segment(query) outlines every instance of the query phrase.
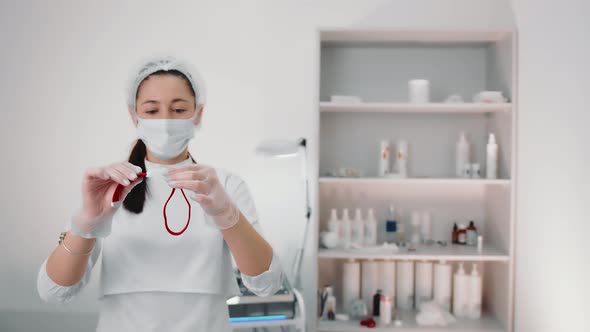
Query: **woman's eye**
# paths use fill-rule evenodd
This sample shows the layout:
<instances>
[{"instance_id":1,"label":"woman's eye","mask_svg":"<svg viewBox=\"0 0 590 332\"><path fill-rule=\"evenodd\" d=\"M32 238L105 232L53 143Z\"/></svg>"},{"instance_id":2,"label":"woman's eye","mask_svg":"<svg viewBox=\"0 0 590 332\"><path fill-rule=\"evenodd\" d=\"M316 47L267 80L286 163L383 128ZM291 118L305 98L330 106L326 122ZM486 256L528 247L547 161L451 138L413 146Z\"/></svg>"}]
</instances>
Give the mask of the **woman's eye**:
<instances>
[{"instance_id":1,"label":"woman's eye","mask_svg":"<svg viewBox=\"0 0 590 332\"><path fill-rule=\"evenodd\" d=\"M182 113L186 111L183 109L176 109L175 111L179 113Z\"/></svg>"},{"instance_id":2,"label":"woman's eye","mask_svg":"<svg viewBox=\"0 0 590 332\"><path fill-rule=\"evenodd\" d=\"M148 110L150 111L147 111L144 113L151 114L158 112L155 110Z\"/></svg>"}]
</instances>

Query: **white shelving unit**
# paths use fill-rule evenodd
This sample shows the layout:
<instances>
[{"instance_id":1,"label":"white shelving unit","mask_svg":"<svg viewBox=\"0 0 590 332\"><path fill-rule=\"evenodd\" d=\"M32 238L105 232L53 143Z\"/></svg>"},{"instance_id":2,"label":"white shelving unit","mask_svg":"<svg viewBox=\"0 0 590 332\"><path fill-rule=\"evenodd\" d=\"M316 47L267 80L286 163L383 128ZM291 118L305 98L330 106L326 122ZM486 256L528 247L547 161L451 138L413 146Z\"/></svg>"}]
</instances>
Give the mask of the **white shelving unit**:
<instances>
[{"instance_id":1,"label":"white shelving unit","mask_svg":"<svg viewBox=\"0 0 590 332\"><path fill-rule=\"evenodd\" d=\"M318 257L328 259L334 258L337 259L375 259L412 260L416 261L427 260L465 261L478 262L490 261L505 262L509 262L509 255L492 246L484 247L480 254L476 248L467 246L448 245L443 247L436 244L431 246L422 246L418 247L416 252L411 252L401 249L396 252L386 250L372 251L367 251L360 249L320 249Z\"/></svg>"},{"instance_id":2,"label":"white shelving unit","mask_svg":"<svg viewBox=\"0 0 590 332\"><path fill-rule=\"evenodd\" d=\"M423 245L410 252L403 248L398 251L353 249L319 249L314 255L318 265L317 285L333 284L337 300L341 300L342 264L348 260L379 260L448 261L455 266L460 262L466 262L470 273L471 264L477 264L483 276L483 315L481 320L459 319L456 323L445 327L427 327L416 325L416 311L399 312L404 326L377 326L376 331L513 331L515 192L517 98L516 91L516 33L511 30L489 31L473 31L342 30L320 30L320 99L318 103L319 129L319 211L316 215L316 234L326 229L330 209L362 209L364 218L369 207L375 210L380 232L384 233L384 222L389 204L393 204L401 214L397 218L409 228L409 214L416 210L429 210L433 218L433 233L435 240L451 242L452 223L466 223L473 220L484 239L484 250L458 245ZM489 133L495 133L500 149L498 179L462 179L454 176L455 146L461 131L465 131L471 144L472 162L479 162L485 172L485 147ZM377 176L379 141L386 138L392 142L403 139L409 143L409 178L383 178ZM431 103L415 104L407 102L407 81L416 78L425 78L431 82ZM365 331L358 321L319 321L316 316L315 331ZM501 90L508 99L508 103L470 103L475 94L484 90ZM330 101L330 95L351 95L363 98L360 103L335 103ZM334 177L340 167L352 167L362 171L359 177ZM443 103L450 94L460 94L466 102L458 104ZM319 248L317 235L314 244Z\"/></svg>"},{"instance_id":3,"label":"white shelving unit","mask_svg":"<svg viewBox=\"0 0 590 332\"><path fill-rule=\"evenodd\" d=\"M468 332L501 332L505 330L497 319L488 315L483 316L480 320L459 319L453 326L446 329L438 327L426 327L417 325L413 319L416 315L416 311L408 311L398 314L404 323L399 327L395 327L394 325L382 326L377 325L375 329L368 329L365 327L347 322L331 321L323 321L319 323L318 331L351 332L366 332L366 330L403 332L422 331L445 331Z\"/></svg>"},{"instance_id":4,"label":"white shelving unit","mask_svg":"<svg viewBox=\"0 0 590 332\"><path fill-rule=\"evenodd\" d=\"M320 177L319 182L322 184L347 184L351 185L358 184L427 184L435 185L437 184L456 185L491 185L510 186L510 179L473 179L451 178L391 178L369 177Z\"/></svg>"},{"instance_id":5,"label":"white shelving unit","mask_svg":"<svg viewBox=\"0 0 590 332\"><path fill-rule=\"evenodd\" d=\"M509 103L426 103L422 104L374 102L348 103L320 102L320 112L373 112L396 113L439 113L443 114L447 113L451 114L456 113L476 114L481 113L486 114L494 112L509 112L513 106Z\"/></svg>"}]
</instances>

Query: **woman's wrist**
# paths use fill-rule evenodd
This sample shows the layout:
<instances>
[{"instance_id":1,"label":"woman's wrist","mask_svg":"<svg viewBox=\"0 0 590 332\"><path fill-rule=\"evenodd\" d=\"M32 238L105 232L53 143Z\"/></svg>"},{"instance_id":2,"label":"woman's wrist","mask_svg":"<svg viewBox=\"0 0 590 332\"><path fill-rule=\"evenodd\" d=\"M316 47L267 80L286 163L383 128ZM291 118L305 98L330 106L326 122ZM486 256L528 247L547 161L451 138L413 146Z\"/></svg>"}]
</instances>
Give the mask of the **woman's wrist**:
<instances>
[{"instance_id":1,"label":"woman's wrist","mask_svg":"<svg viewBox=\"0 0 590 332\"><path fill-rule=\"evenodd\" d=\"M80 254L89 252L95 246L96 238L88 238L82 237L70 231L67 231L66 235L63 240L64 244L66 245L68 249L75 253L80 253Z\"/></svg>"}]
</instances>

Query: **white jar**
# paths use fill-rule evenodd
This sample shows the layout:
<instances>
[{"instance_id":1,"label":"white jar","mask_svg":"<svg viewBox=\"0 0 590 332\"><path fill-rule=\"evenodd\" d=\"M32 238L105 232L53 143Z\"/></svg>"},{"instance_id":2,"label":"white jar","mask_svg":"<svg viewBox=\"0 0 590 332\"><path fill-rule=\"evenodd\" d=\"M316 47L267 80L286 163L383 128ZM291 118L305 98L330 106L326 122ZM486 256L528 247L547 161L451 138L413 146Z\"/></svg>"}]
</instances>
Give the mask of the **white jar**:
<instances>
[{"instance_id":1,"label":"white jar","mask_svg":"<svg viewBox=\"0 0 590 332\"><path fill-rule=\"evenodd\" d=\"M428 103L430 100L430 81L423 79L416 79L408 81L409 97L409 101L412 103Z\"/></svg>"}]
</instances>

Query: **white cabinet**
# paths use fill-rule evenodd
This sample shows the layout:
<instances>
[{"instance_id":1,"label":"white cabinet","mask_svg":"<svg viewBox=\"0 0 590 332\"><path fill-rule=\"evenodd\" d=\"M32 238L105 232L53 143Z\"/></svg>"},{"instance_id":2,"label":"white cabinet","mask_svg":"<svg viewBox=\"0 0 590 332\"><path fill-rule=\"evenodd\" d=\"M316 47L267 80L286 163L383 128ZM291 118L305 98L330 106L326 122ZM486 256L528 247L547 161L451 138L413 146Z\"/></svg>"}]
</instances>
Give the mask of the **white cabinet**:
<instances>
[{"instance_id":1,"label":"white cabinet","mask_svg":"<svg viewBox=\"0 0 590 332\"><path fill-rule=\"evenodd\" d=\"M384 331L512 331L514 260L516 134L516 36L514 31L420 31L324 30L320 32L319 155L319 206L317 232L326 230L330 209L349 208L352 214L355 208L361 208L365 217L368 208L373 208L379 221L379 233L385 233L384 221L390 204L394 204L400 213L398 219L409 229L410 212L417 210L428 210L432 216L432 230L435 240L451 242L452 223L468 223L473 220L484 239L484 251L478 252L476 248L457 245L421 246L411 253L404 249L397 253L365 253L342 249L318 249L317 259L318 271L317 285L333 284L337 299L341 300L342 263L349 259L397 260L402 259L437 261L443 259L454 264L454 272L458 262L466 262L478 264L483 276L483 299L484 317L480 320L459 319L456 324L428 329L416 325L415 312L400 312L405 324L401 328L377 327ZM402 139L409 143L408 179L378 178L379 143L383 138L393 142ZM471 144L471 162L480 164L484 170L484 179L463 179L455 177L455 145L461 132L465 132ZM489 133L494 133L499 146L499 179L485 180L486 146ZM408 104L408 82L412 79L429 79L431 103ZM317 331L364 331L357 321L331 322L317 320ZM472 97L482 90L500 90L508 99L506 103L472 103ZM332 103L330 95L351 95L361 97L361 103ZM361 170L361 177L347 178L335 176L340 167L349 167ZM444 104L445 98L452 94L462 95L465 104Z\"/></svg>"}]
</instances>

